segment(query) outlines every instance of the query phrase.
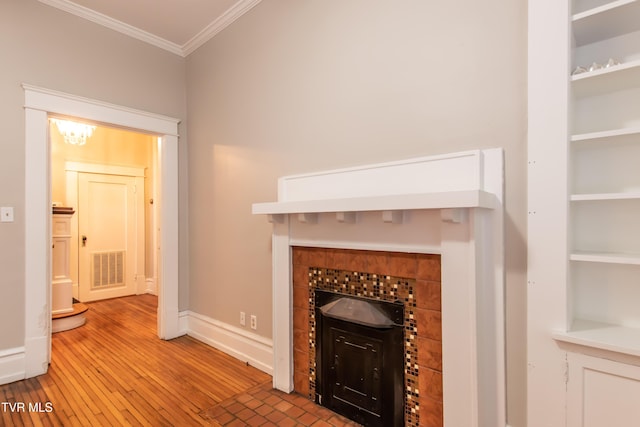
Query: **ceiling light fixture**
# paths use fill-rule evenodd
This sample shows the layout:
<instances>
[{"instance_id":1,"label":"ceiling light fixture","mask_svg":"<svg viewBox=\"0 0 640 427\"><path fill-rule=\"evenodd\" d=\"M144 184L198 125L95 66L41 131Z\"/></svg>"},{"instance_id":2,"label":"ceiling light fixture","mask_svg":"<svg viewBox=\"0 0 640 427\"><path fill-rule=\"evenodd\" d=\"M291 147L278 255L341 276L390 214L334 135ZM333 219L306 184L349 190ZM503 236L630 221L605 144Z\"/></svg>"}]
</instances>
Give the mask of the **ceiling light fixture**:
<instances>
[{"instance_id":1,"label":"ceiling light fixture","mask_svg":"<svg viewBox=\"0 0 640 427\"><path fill-rule=\"evenodd\" d=\"M86 144L86 140L91 136L96 128L96 126L65 120L55 119L51 119L56 125L61 135L63 136L66 143L74 145L82 145Z\"/></svg>"}]
</instances>

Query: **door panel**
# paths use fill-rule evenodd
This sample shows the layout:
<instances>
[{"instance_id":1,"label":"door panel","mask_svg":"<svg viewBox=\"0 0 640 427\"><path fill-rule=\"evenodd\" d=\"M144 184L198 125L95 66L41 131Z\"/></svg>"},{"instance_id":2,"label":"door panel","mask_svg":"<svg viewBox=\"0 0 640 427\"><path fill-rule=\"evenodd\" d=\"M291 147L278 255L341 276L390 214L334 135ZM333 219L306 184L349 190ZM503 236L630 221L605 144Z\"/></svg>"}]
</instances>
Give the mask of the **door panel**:
<instances>
[{"instance_id":1,"label":"door panel","mask_svg":"<svg viewBox=\"0 0 640 427\"><path fill-rule=\"evenodd\" d=\"M136 294L136 255L137 247L136 194L136 181L134 177L85 173L80 173L78 177L79 265L79 299L84 302Z\"/></svg>"}]
</instances>

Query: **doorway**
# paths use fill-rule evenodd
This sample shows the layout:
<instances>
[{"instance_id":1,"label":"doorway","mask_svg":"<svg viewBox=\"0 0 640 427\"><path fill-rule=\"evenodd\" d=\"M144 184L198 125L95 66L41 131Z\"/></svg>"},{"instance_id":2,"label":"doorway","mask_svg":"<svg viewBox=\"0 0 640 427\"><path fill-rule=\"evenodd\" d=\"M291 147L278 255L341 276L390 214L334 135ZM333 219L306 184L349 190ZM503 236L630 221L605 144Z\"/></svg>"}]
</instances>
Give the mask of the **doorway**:
<instances>
[{"instance_id":1,"label":"doorway","mask_svg":"<svg viewBox=\"0 0 640 427\"><path fill-rule=\"evenodd\" d=\"M51 175L48 136L48 119L51 114L78 118L82 120L159 135L158 153L161 189L159 205L159 228L163 231L159 237L158 284L158 336L163 339L170 339L185 334L179 324L178 301L178 143L177 128L179 120L168 117L29 85L23 84L25 96L25 236L25 338L24 354L25 378L46 373L50 361L51 323L51 246Z\"/></svg>"},{"instance_id":2,"label":"doorway","mask_svg":"<svg viewBox=\"0 0 640 427\"><path fill-rule=\"evenodd\" d=\"M83 303L104 299L147 293L157 294L157 236L160 231L157 225L157 204L159 189L157 181L158 136L99 125L94 127L92 134L80 145L62 135L58 125L61 120L53 120L50 129L52 200L54 205L67 207L75 210L75 215L70 217L71 243L69 253L73 299Z\"/></svg>"}]
</instances>

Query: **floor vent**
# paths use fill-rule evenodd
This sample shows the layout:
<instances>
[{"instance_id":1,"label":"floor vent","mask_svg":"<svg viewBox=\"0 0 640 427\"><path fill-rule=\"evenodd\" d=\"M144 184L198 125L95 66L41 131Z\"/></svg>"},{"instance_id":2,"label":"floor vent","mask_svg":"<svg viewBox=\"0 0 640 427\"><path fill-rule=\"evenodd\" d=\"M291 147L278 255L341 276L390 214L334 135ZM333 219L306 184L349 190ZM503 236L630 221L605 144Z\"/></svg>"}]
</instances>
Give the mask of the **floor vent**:
<instances>
[{"instance_id":1,"label":"floor vent","mask_svg":"<svg viewBox=\"0 0 640 427\"><path fill-rule=\"evenodd\" d=\"M94 252L92 255L92 289L102 289L110 287L124 286L124 267L125 251L116 251L114 252Z\"/></svg>"}]
</instances>

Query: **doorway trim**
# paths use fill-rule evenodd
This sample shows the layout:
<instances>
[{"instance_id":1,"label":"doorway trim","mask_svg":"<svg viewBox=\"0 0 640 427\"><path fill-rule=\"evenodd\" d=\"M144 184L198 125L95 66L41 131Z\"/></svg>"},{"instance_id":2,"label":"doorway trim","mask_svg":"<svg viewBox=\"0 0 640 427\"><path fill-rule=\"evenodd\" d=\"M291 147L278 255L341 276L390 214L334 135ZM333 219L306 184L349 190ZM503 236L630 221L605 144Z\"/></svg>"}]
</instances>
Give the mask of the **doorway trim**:
<instances>
[{"instance_id":1,"label":"doorway trim","mask_svg":"<svg viewBox=\"0 0 640 427\"><path fill-rule=\"evenodd\" d=\"M51 350L51 291L50 287L51 269L51 231L50 152L48 138L49 114L63 115L159 135L160 206L160 244L158 296L158 336L162 339L170 339L180 336L178 304L178 127L180 120L173 118L26 84L22 84L25 96L25 342L24 350L25 364L25 379L47 372Z\"/></svg>"}]
</instances>

